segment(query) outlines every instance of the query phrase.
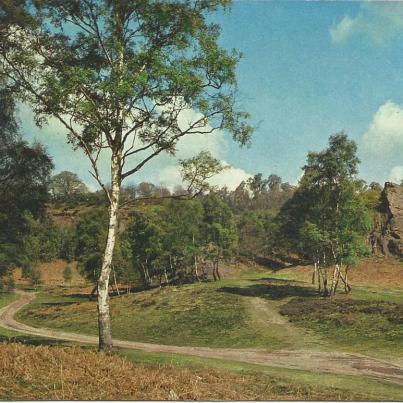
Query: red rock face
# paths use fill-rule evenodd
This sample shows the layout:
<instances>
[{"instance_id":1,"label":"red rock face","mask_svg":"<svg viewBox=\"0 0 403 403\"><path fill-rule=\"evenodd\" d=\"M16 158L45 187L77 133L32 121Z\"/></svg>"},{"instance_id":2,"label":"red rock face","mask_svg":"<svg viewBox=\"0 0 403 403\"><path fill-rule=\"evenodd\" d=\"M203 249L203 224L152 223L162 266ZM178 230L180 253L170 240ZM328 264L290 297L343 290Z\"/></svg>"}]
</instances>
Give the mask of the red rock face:
<instances>
[{"instance_id":1,"label":"red rock face","mask_svg":"<svg viewBox=\"0 0 403 403\"><path fill-rule=\"evenodd\" d=\"M379 213L376 227L374 232L372 241L374 252L380 252L386 255L394 255L403 259L403 187L392 183L386 182L385 187L382 193L381 204L379 208Z\"/></svg>"}]
</instances>

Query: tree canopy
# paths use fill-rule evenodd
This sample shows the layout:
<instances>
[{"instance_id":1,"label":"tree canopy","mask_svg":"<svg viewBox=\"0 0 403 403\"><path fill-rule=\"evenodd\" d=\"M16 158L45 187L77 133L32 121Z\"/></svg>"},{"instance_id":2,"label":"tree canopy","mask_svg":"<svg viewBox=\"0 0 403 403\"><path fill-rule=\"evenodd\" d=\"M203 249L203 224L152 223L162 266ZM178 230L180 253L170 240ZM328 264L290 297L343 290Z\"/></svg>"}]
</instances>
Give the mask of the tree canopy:
<instances>
[{"instance_id":1,"label":"tree canopy","mask_svg":"<svg viewBox=\"0 0 403 403\"><path fill-rule=\"evenodd\" d=\"M44 216L45 204L48 199L48 181L53 165L51 160L42 145L36 144L31 146L20 138L18 127L15 117L15 104L10 92L3 88L0 91L0 146L0 273L4 273L9 268L22 262L27 252L24 247L24 237L30 233L31 218L37 219Z\"/></svg>"},{"instance_id":2,"label":"tree canopy","mask_svg":"<svg viewBox=\"0 0 403 403\"><path fill-rule=\"evenodd\" d=\"M333 295L336 290L338 278L341 277L347 289L349 287L345 277L341 273L342 265L348 267L356 263L359 258L367 252L365 237L371 228L372 220L356 178L359 161L356 155L357 147L343 132L329 137L329 147L320 152L309 152L307 159L307 163L304 167L304 173L299 186L293 197L283 207L279 215L280 227L285 240L303 255L308 256L315 266L319 288L323 287L323 293ZM335 267L331 288L328 290L327 269L332 263ZM321 271L322 266L325 271Z\"/></svg>"},{"instance_id":3,"label":"tree canopy","mask_svg":"<svg viewBox=\"0 0 403 403\"><path fill-rule=\"evenodd\" d=\"M50 181L49 189L54 200L60 199L67 200L77 195L84 194L88 192L86 185L81 181L77 174L73 173L69 171L63 171L58 174L53 176Z\"/></svg>"}]
</instances>

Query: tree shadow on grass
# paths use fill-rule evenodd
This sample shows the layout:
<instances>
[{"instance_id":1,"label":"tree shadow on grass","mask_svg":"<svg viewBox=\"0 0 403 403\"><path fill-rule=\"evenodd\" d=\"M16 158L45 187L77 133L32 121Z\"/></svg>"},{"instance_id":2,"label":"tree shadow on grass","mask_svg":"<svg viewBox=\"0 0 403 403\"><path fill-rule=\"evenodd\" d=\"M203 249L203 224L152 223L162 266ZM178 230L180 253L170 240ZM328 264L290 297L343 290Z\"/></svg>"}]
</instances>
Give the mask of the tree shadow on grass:
<instances>
[{"instance_id":1,"label":"tree shadow on grass","mask_svg":"<svg viewBox=\"0 0 403 403\"><path fill-rule=\"evenodd\" d=\"M77 302L73 302L69 301L70 302L65 301L67 302L45 302L41 303L41 307L45 307L68 306L72 305L77 304Z\"/></svg>"},{"instance_id":2,"label":"tree shadow on grass","mask_svg":"<svg viewBox=\"0 0 403 403\"><path fill-rule=\"evenodd\" d=\"M27 345L37 346L41 345L52 346L63 346L67 345L67 342L62 340L51 339L31 336L27 335L15 336L4 336L0 335L0 343L19 343Z\"/></svg>"},{"instance_id":3,"label":"tree shadow on grass","mask_svg":"<svg viewBox=\"0 0 403 403\"><path fill-rule=\"evenodd\" d=\"M63 295L64 297L80 299L90 300L90 294L88 293L73 293L71 294L67 294Z\"/></svg>"},{"instance_id":4,"label":"tree shadow on grass","mask_svg":"<svg viewBox=\"0 0 403 403\"><path fill-rule=\"evenodd\" d=\"M286 284L256 284L246 287L223 287L217 290L220 292L224 292L243 296L252 297L257 297L264 298L270 300L278 300L290 297L312 297L317 296L317 292L313 289L296 285Z\"/></svg>"},{"instance_id":5,"label":"tree shadow on grass","mask_svg":"<svg viewBox=\"0 0 403 403\"><path fill-rule=\"evenodd\" d=\"M255 282L262 281L266 281L272 283L278 284L291 285L295 283L304 283L304 281L298 280L283 279L270 277L265 277L256 279L251 279L249 280Z\"/></svg>"}]
</instances>

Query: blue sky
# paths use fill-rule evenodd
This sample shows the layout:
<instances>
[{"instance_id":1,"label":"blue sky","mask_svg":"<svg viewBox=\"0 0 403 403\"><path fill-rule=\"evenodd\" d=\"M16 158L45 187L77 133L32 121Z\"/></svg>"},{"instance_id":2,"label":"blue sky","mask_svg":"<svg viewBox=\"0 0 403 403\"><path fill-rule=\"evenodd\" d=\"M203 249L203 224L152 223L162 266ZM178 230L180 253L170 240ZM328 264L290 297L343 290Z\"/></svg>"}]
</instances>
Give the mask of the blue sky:
<instances>
[{"instance_id":1,"label":"blue sky","mask_svg":"<svg viewBox=\"0 0 403 403\"><path fill-rule=\"evenodd\" d=\"M238 68L240 106L252 115L252 123L257 126L250 148L240 148L226 134L220 134L217 139L209 140L206 146L221 159L236 168L219 182L240 180L251 174L262 172L265 176L275 172L288 182L296 183L308 151L324 149L330 135L343 130L358 143L361 163L360 176L369 181L403 180L403 3L326 2L235 0L230 12L213 17L222 27L221 44L227 48L236 48L244 54ZM56 163L56 171L65 170L75 171L89 183L90 179L85 160L71 152L61 136L56 142L50 134L56 128L51 126L41 132L33 127L29 111L23 108L21 115L24 131L29 139L36 138L46 144ZM148 180L171 184L177 162L167 157L163 157L144 170L134 181ZM186 143L180 149L179 156L191 154L195 149L193 143Z\"/></svg>"}]
</instances>

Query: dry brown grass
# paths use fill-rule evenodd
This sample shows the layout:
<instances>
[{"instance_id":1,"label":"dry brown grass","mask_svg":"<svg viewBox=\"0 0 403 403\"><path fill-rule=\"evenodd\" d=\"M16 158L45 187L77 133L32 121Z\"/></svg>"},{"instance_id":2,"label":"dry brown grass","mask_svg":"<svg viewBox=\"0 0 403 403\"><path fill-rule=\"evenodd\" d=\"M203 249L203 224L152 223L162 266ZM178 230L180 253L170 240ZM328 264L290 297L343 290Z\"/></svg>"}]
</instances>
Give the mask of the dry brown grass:
<instances>
[{"instance_id":1,"label":"dry brown grass","mask_svg":"<svg viewBox=\"0 0 403 403\"><path fill-rule=\"evenodd\" d=\"M393 258L374 257L364 259L357 265L351 268L348 275L352 285L374 285L387 288L403 288L403 263L398 260ZM293 278L305 281L309 281L311 280L313 268L310 266L299 266L281 270L281 273L286 274L290 274Z\"/></svg>"},{"instance_id":2,"label":"dry brown grass","mask_svg":"<svg viewBox=\"0 0 403 403\"><path fill-rule=\"evenodd\" d=\"M77 262L71 262L69 263L63 260L56 260L54 261L40 264L38 268L41 274L41 281L43 285L48 286L68 285L71 286L81 286L87 283L85 279L81 276L77 270ZM17 268L12 272L16 285L29 285L30 281L23 278L21 268ZM72 277L71 281L66 283L63 277L63 271L67 265L72 269Z\"/></svg>"},{"instance_id":3,"label":"dry brown grass","mask_svg":"<svg viewBox=\"0 0 403 403\"><path fill-rule=\"evenodd\" d=\"M247 400L298 399L302 400L341 399L351 399L351 394L335 389L316 391L309 387L288 384L262 375L251 375L225 374L216 370L203 370L189 369L176 366L135 366L122 358L104 356L92 351L84 350L78 347L35 347L18 344L2 344L0 348L0 399L13 400Z\"/></svg>"},{"instance_id":4,"label":"dry brown grass","mask_svg":"<svg viewBox=\"0 0 403 403\"><path fill-rule=\"evenodd\" d=\"M403 263L397 259L392 258L372 257L361 261L358 265L352 268L349 273L349 277L352 284L363 285L371 284L389 288L403 288Z\"/></svg>"}]
</instances>

